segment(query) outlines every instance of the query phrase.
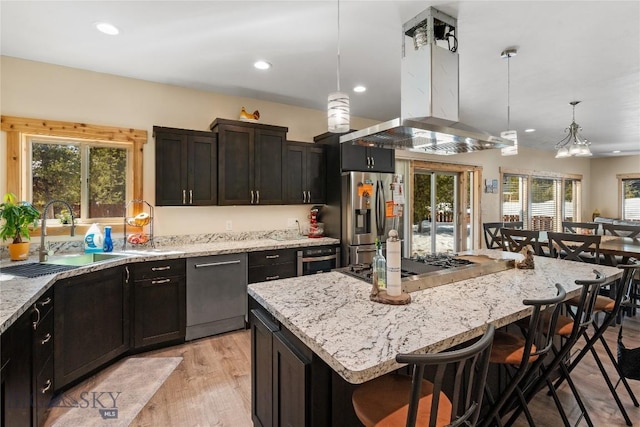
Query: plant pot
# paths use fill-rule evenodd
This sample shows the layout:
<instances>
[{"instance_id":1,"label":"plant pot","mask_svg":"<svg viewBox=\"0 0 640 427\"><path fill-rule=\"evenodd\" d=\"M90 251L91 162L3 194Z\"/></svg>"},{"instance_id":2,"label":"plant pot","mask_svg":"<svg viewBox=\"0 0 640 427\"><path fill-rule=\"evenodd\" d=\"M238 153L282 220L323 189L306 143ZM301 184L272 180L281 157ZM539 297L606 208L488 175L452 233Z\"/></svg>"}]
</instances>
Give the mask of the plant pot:
<instances>
[{"instance_id":1,"label":"plant pot","mask_svg":"<svg viewBox=\"0 0 640 427\"><path fill-rule=\"evenodd\" d=\"M19 261L26 260L29 256L30 242L23 242L21 243L12 243L8 245L9 254L12 261Z\"/></svg>"}]
</instances>

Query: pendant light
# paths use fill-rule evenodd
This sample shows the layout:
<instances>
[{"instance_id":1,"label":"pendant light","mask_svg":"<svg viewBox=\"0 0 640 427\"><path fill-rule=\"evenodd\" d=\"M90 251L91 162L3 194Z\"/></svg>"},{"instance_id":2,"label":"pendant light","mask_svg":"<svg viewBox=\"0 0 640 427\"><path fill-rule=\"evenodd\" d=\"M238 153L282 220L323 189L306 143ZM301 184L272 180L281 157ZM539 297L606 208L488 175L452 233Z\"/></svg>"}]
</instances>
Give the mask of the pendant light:
<instances>
[{"instance_id":1,"label":"pendant light","mask_svg":"<svg viewBox=\"0 0 640 427\"><path fill-rule=\"evenodd\" d=\"M513 141L514 146L510 147L502 148L501 151L502 156L518 155L518 149L517 130L510 130L510 58L517 55L517 49L513 48L509 48L501 52L501 57L507 59L507 69L508 73L507 84L507 128L508 130L501 132L501 137Z\"/></svg>"},{"instance_id":2,"label":"pendant light","mask_svg":"<svg viewBox=\"0 0 640 427\"><path fill-rule=\"evenodd\" d=\"M350 127L350 112L349 95L340 91L340 1L338 0L337 27L338 31L337 58L337 91L333 92L328 95L328 131L334 133L343 133L349 131Z\"/></svg>"},{"instance_id":3,"label":"pendant light","mask_svg":"<svg viewBox=\"0 0 640 427\"><path fill-rule=\"evenodd\" d=\"M573 111L573 117L572 122L569 127L564 130L569 133L554 146L558 150L555 158L563 158L575 156L578 157L586 157L593 156L589 148L590 142L584 138L579 133L582 129L575 121L575 106L582 101L572 101L568 104L572 105Z\"/></svg>"}]
</instances>

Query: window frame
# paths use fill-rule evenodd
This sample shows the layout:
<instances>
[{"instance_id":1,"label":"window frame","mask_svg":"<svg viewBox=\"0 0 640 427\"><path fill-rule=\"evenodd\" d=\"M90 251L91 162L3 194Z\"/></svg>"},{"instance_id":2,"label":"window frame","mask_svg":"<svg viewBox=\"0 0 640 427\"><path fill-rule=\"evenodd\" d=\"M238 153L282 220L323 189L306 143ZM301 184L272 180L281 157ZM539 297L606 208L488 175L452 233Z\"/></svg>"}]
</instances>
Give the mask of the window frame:
<instances>
[{"instance_id":1,"label":"window frame","mask_svg":"<svg viewBox=\"0 0 640 427\"><path fill-rule=\"evenodd\" d=\"M6 132L7 149L6 156L6 191L16 194L22 199L27 200L27 190L29 183L25 180L26 173L25 156L29 156L27 149L27 137L34 135L45 137L87 140L103 143L124 144L132 145L130 168L132 177L131 188L131 198L137 200L143 200L143 149L148 140L148 134L147 130L53 120L28 118L2 115L0 119L1 124L0 130ZM112 224L115 232L123 227L123 221L111 219L107 222L99 221L103 224ZM84 228L88 228L89 224L78 226L75 233L83 233ZM34 236L39 235L39 228L30 234ZM54 230L51 234L57 234Z\"/></svg>"},{"instance_id":2,"label":"window frame","mask_svg":"<svg viewBox=\"0 0 640 427\"><path fill-rule=\"evenodd\" d=\"M33 201L33 179L32 166L33 156L33 144L70 145L75 145L79 147L79 152L81 165L81 169L80 173L82 182L80 196L80 222L85 223L92 223L96 222L105 223L109 223L120 222L120 217L88 217L89 211L89 188L87 182L89 178L89 171L90 157L89 152L91 148L118 148L126 150L126 157L127 167L125 171L126 175L126 183L125 198L124 205L129 200L133 199L133 171L131 166L133 157L133 143L108 141L92 140L82 138L66 138L32 134L23 134L25 150L23 169L24 173L23 181L25 182L24 192L25 192L23 199Z\"/></svg>"},{"instance_id":3,"label":"window frame","mask_svg":"<svg viewBox=\"0 0 640 427\"><path fill-rule=\"evenodd\" d=\"M625 220L624 215L624 181L629 180L633 180L640 179L640 173L628 173L624 174L617 174L616 177L618 181L618 218Z\"/></svg>"},{"instance_id":4,"label":"window frame","mask_svg":"<svg viewBox=\"0 0 640 427\"><path fill-rule=\"evenodd\" d=\"M575 183L575 194L573 194L575 201L574 211L575 217L574 222L580 222L582 218L582 207L583 203L582 190L583 175L579 174L568 174L552 172L503 168L501 166L500 171L500 194L503 195L503 190L505 175L512 176L518 176L526 180L525 186L526 194L523 196L526 197L526 210L523 214L522 220L525 229L533 229L532 218L531 214L532 210L532 198L531 196L532 180L538 178L555 180L554 188L556 207L556 218L554 231L562 231L562 223L566 215L565 208L564 191L567 181L570 180ZM503 201L500 204L500 217L503 218Z\"/></svg>"}]
</instances>

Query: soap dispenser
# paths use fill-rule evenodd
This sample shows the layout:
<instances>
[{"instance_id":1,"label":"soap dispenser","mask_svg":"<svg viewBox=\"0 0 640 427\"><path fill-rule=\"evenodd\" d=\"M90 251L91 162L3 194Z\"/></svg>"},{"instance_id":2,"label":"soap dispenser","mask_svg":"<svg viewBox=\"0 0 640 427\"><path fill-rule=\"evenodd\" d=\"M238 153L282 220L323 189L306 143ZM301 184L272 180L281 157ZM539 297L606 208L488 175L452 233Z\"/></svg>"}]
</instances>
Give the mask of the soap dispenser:
<instances>
[{"instance_id":1,"label":"soap dispenser","mask_svg":"<svg viewBox=\"0 0 640 427\"><path fill-rule=\"evenodd\" d=\"M113 243L111 235L111 226L105 226L105 231L103 248L104 252L112 252L113 250Z\"/></svg>"}]
</instances>

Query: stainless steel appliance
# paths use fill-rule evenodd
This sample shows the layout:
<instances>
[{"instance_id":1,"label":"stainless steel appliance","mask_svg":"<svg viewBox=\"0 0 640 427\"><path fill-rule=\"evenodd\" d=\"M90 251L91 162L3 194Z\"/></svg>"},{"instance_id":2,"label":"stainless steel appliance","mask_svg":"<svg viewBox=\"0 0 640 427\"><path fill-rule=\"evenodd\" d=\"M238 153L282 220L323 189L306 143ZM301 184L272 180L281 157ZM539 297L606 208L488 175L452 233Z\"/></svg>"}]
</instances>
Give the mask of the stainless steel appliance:
<instances>
[{"instance_id":1,"label":"stainless steel appliance","mask_svg":"<svg viewBox=\"0 0 640 427\"><path fill-rule=\"evenodd\" d=\"M399 200L399 194L392 190L393 186L401 184L401 176L393 174L385 174L365 172L352 172L342 175L341 202L342 229L340 238L345 252L343 256L344 265L365 263L370 264L375 253L375 239L378 238L384 245L390 229L396 229L399 233L402 240L402 212L392 212L404 204L404 200Z\"/></svg>"},{"instance_id":2,"label":"stainless steel appliance","mask_svg":"<svg viewBox=\"0 0 640 427\"><path fill-rule=\"evenodd\" d=\"M307 248L297 251L297 276L308 275L324 272L327 272L340 267L340 247L336 246L322 246L320 247L313 247Z\"/></svg>"},{"instance_id":3,"label":"stainless steel appliance","mask_svg":"<svg viewBox=\"0 0 640 427\"><path fill-rule=\"evenodd\" d=\"M340 143L391 148L445 155L495 148L513 147L513 142L499 136L495 136L459 122L459 105L457 20L431 7L404 24L402 31L401 94L401 117L370 127L340 136Z\"/></svg>"},{"instance_id":4,"label":"stainless steel appliance","mask_svg":"<svg viewBox=\"0 0 640 427\"><path fill-rule=\"evenodd\" d=\"M493 259L485 256L469 255L462 255L456 256L440 253L438 254L430 254L409 259L403 257L401 267L401 282L403 291L410 292L439 286L508 269L514 267L513 260ZM342 273L355 277L372 284L372 268L370 264L355 264L336 270Z\"/></svg>"},{"instance_id":5,"label":"stainless steel appliance","mask_svg":"<svg viewBox=\"0 0 640 427\"><path fill-rule=\"evenodd\" d=\"M247 311L247 254L236 254L196 257L188 258L186 262L186 291L187 295L186 328L186 340L192 340L229 331L245 328L245 318Z\"/></svg>"}]
</instances>

